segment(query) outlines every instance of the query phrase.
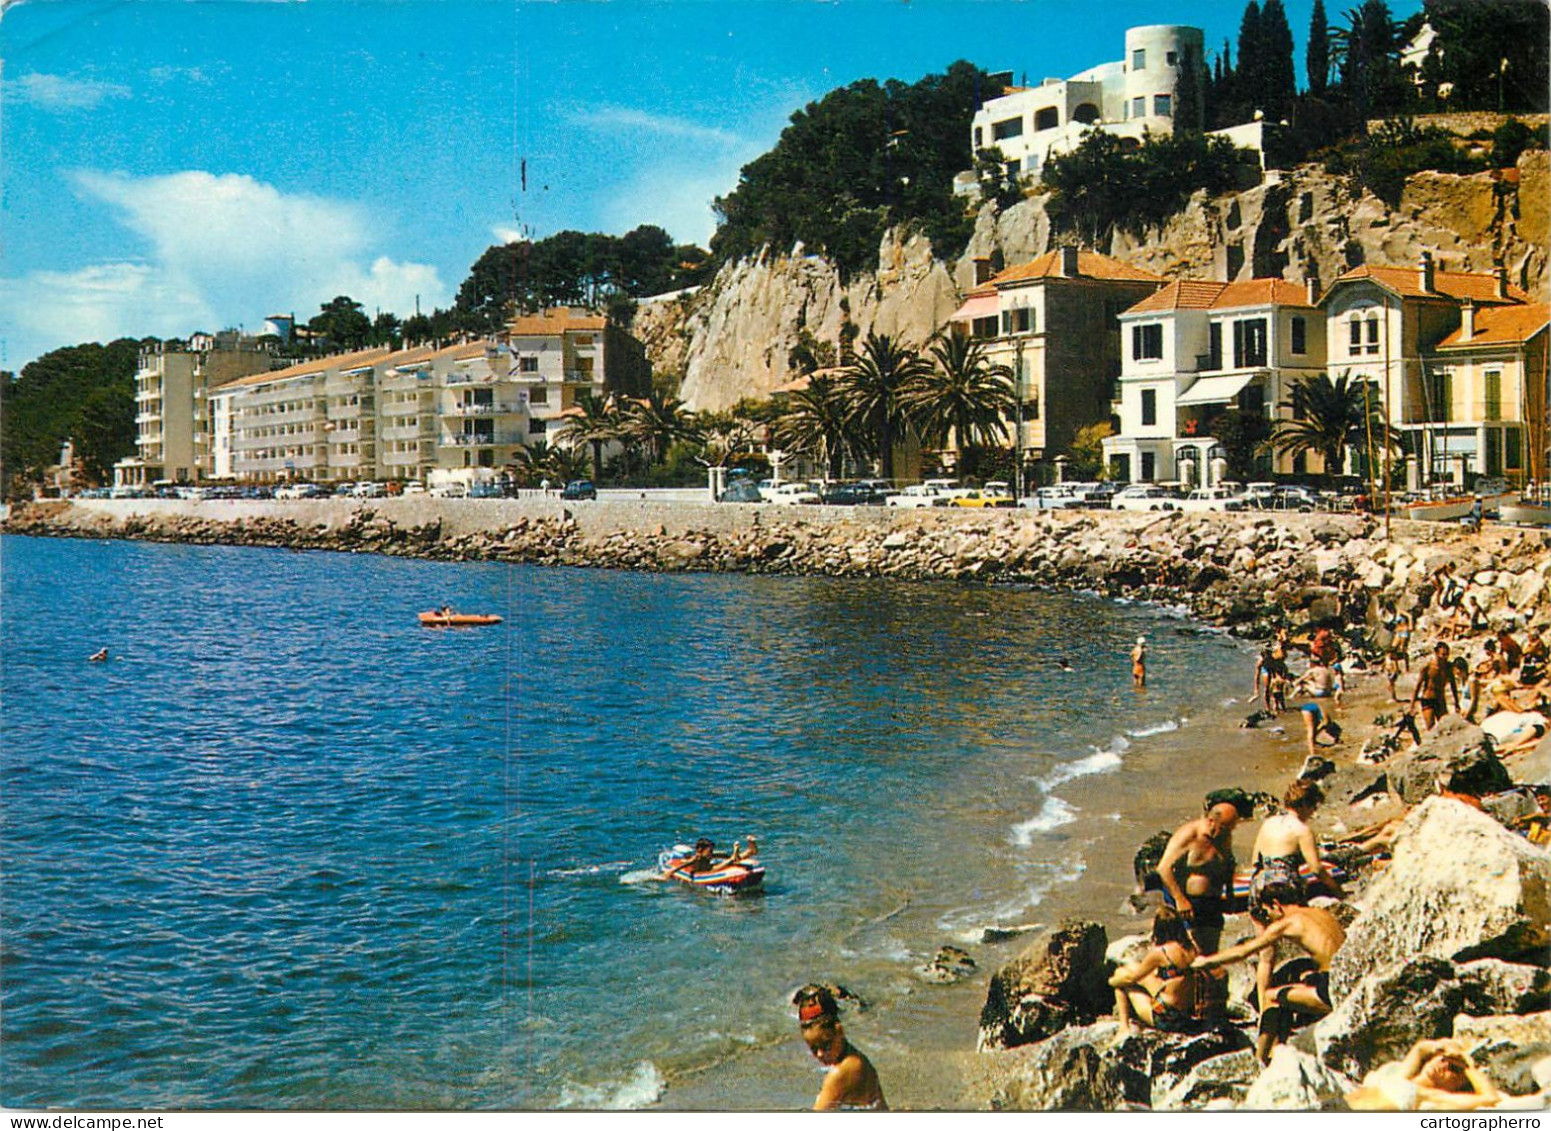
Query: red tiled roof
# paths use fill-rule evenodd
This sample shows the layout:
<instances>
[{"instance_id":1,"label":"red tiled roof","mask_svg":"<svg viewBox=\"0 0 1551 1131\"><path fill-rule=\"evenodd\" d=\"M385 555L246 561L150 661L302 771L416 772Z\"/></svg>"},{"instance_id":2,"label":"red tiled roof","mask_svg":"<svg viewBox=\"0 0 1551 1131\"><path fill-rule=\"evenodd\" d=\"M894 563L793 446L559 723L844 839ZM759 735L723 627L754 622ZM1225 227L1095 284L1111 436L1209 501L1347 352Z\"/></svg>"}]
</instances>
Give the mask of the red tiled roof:
<instances>
[{"instance_id":1,"label":"red tiled roof","mask_svg":"<svg viewBox=\"0 0 1551 1131\"><path fill-rule=\"evenodd\" d=\"M1180 309L1209 309L1228 284L1219 282L1202 280L1175 280L1131 307L1125 313L1159 312Z\"/></svg>"},{"instance_id":2,"label":"red tiled roof","mask_svg":"<svg viewBox=\"0 0 1551 1131\"><path fill-rule=\"evenodd\" d=\"M373 364L391 355L393 351L384 347L372 347L367 349L311 359L286 368L241 378L221 386L222 390L262 384L321 373L333 369L354 369Z\"/></svg>"},{"instance_id":3,"label":"red tiled roof","mask_svg":"<svg viewBox=\"0 0 1551 1131\"><path fill-rule=\"evenodd\" d=\"M508 324L508 334L513 337L555 336L571 331L602 331L608 326L605 316L575 311L569 308L554 308L538 314L520 315Z\"/></svg>"},{"instance_id":4,"label":"red tiled roof","mask_svg":"<svg viewBox=\"0 0 1551 1131\"><path fill-rule=\"evenodd\" d=\"M1527 341L1547 326L1551 318L1551 306L1540 303L1506 306L1492 306L1477 308L1474 317L1474 333L1468 342L1462 338L1463 327L1454 331L1439 343L1438 349L1468 349L1480 346L1513 344Z\"/></svg>"},{"instance_id":5,"label":"red tiled roof","mask_svg":"<svg viewBox=\"0 0 1551 1131\"><path fill-rule=\"evenodd\" d=\"M1430 293L1420 287L1419 268L1362 266L1342 274L1332 285L1332 289L1343 282L1365 279L1370 279L1405 298L1443 298L1461 300L1468 298L1483 303L1524 302L1530 298L1524 290L1510 283L1507 288L1508 299L1498 298L1497 280L1494 274L1434 271L1434 291Z\"/></svg>"},{"instance_id":6,"label":"red tiled roof","mask_svg":"<svg viewBox=\"0 0 1551 1131\"><path fill-rule=\"evenodd\" d=\"M1213 305L1218 308L1261 306L1274 304L1312 308L1307 287L1278 277L1252 279L1228 284Z\"/></svg>"},{"instance_id":7,"label":"red tiled roof","mask_svg":"<svg viewBox=\"0 0 1551 1131\"><path fill-rule=\"evenodd\" d=\"M1082 250L1078 252L1078 277L1089 279L1163 283L1163 277L1097 252ZM1004 270L990 281L997 286L1041 278L1061 278L1061 253L1059 249L1046 253L1026 263Z\"/></svg>"}]
</instances>

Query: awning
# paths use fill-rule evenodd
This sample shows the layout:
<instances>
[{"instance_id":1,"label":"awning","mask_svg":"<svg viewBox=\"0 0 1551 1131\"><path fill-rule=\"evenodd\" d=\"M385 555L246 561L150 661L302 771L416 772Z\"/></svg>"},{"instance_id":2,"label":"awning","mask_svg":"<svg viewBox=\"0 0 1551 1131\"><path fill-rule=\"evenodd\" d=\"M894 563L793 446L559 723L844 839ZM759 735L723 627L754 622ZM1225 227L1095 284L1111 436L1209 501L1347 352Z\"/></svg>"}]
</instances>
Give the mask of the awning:
<instances>
[{"instance_id":1,"label":"awning","mask_svg":"<svg viewBox=\"0 0 1551 1131\"><path fill-rule=\"evenodd\" d=\"M950 321L959 322L970 322L980 319L999 316L999 296L995 294L972 296L951 316Z\"/></svg>"},{"instance_id":2,"label":"awning","mask_svg":"<svg viewBox=\"0 0 1551 1131\"><path fill-rule=\"evenodd\" d=\"M1180 406L1214 404L1221 404L1233 401L1238 395L1254 378L1254 373L1205 377L1198 379L1187 392L1177 397L1175 403Z\"/></svg>"}]
</instances>

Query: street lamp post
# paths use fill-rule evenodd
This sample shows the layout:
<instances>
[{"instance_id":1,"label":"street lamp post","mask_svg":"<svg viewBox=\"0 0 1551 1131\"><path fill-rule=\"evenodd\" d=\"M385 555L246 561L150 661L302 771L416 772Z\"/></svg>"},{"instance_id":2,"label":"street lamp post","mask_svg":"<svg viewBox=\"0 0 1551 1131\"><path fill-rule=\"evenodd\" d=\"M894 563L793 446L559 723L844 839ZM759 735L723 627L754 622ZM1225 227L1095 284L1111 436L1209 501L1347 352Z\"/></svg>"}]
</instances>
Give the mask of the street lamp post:
<instances>
[{"instance_id":1,"label":"street lamp post","mask_svg":"<svg viewBox=\"0 0 1551 1131\"><path fill-rule=\"evenodd\" d=\"M1022 460L1023 394L1023 360L1024 344L1021 340L1016 344L1014 377L1015 395L1015 430L1013 440L1014 478L1014 499L1022 499L1024 495L1023 465Z\"/></svg>"}]
</instances>

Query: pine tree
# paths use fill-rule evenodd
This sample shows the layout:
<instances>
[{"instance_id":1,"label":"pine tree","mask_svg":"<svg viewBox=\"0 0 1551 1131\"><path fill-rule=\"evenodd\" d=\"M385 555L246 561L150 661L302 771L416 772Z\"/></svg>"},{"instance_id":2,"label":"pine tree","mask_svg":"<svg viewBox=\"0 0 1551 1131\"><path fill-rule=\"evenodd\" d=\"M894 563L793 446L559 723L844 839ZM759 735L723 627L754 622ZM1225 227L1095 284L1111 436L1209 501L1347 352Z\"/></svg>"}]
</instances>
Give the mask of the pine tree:
<instances>
[{"instance_id":1,"label":"pine tree","mask_svg":"<svg viewBox=\"0 0 1551 1131\"><path fill-rule=\"evenodd\" d=\"M1323 0L1315 0L1311 17L1306 54L1306 70L1309 93L1317 97L1323 96L1327 90L1329 73L1329 30Z\"/></svg>"},{"instance_id":2,"label":"pine tree","mask_svg":"<svg viewBox=\"0 0 1551 1131\"><path fill-rule=\"evenodd\" d=\"M1267 118L1274 120L1284 120L1290 115L1292 103L1296 95L1296 79L1293 55L1293 40L1282 0L1266 0L1259 19L1260 75L1265 93L1263 105Z\"/></svg>"}]
</instances>

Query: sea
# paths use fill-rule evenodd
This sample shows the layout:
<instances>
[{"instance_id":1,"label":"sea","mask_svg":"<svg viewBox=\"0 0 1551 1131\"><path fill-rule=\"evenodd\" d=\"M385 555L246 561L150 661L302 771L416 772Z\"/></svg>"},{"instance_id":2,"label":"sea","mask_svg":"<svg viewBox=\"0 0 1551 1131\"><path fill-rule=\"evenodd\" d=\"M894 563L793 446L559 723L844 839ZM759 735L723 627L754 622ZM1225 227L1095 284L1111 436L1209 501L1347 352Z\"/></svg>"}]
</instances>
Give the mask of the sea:
<instances>
[{"instance_id":1,"label":"sea","mask_svg":"<svg viewBox=\"0 0 1551 1131\"><path fill-rule=\"evenodd\" d=\"M791 1109L810 1104L820 1078L796 1035L790 992L807 981L833 982L851 992L847 1031L874 1056L895 1107L954 1107L988 973L1061 915L1126 916L1131 854L1145 835L1198 813L1201 791L1297 761L1287 736L1240 737L1221 723L1250 692L1250 652L1172 609L1034 589L875 580L625 573L268 549L9 537L0 538L0 1091L4 1106L222 1110ZM662 849L704 835L723 848L754 834L768 872L762 894L725 898L647 879ZM946 944L965 949L979 969L966 983L938 987L917 972ZM421 629L415 613L444 604L505 619L479 629ZM1149 687L1133 689L1128 654L1138 635L1149 638ZM986 944L985 928L1024 928L1024 935Z\"/></svg>"}]
</instances>

